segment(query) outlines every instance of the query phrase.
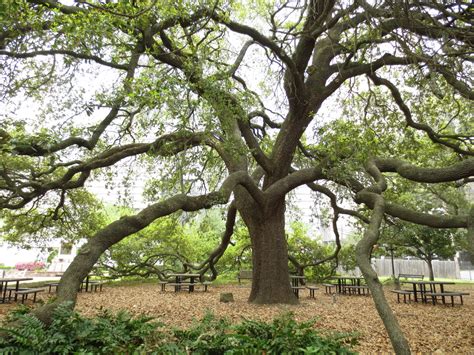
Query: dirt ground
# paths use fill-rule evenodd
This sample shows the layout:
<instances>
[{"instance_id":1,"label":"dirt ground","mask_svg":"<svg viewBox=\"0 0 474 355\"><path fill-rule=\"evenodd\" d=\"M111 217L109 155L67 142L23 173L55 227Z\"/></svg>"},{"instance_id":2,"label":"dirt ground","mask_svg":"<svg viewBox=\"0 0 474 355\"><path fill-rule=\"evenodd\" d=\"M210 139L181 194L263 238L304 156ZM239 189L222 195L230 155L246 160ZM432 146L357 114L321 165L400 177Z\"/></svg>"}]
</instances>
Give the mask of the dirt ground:
<instances>
[{"instance_id":1,"label":"dirt ground","mask_svg":"<svg viewBox=\"0 0 474 355\"><path fill-rule=\"evenodd\" d=\"M316 319L316 328L341 332L356 332L360 335L358 344L354 350L364 353L388 353L393 352L386 332L376 311L371 297L361 296L332 296L324 294L324 287L318 288L315 299L309 298L309 291L304 291L300 298L300 304L292 306L283 305L261 306L248 304L247 300L250 290L250 285L241 285L211 286L208 292L198 290L191 294L186 292L175 293L171 290L162 293L158 284L145 283L131 286L105 286L102 293L80 293L76 310L85 315L93 315L103 308L114 310L126 309L135 314L144 314L152 316L171 326L187 327L194 318L200 318L209 310L215 314L238 322L243 318L269 321L282 312L292 311L298 321ZM397 303L396 295L386 290L386 295L406 335L413 353L474 354L474 285L455 285L447 289L470 292L470 296L464 296L464 305L450 306L413 303L411 304ZM235 300L231 303L221 303L218 298L222 292L232 292ZM0 319L13 305L0 305ZM47 298L46 293L40 297Z\"/></svg>"}]
</instances>

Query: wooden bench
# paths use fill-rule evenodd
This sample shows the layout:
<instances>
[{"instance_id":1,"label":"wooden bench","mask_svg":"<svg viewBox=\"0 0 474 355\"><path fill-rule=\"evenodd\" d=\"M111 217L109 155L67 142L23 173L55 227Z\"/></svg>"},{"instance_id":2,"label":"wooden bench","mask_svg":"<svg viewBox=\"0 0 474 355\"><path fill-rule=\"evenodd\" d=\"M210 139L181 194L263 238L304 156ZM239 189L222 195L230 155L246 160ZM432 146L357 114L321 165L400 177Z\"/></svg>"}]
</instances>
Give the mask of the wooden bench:
<instances>
[{"instance_id":1,"label":"wooden bench","mask_svg":"<svg viewBox=\"0 0 474 355\"><path fill-rule=\"evenodd\" d=\"M59 282L55 282L53 283L49 283L45 285L48 286L48 293L51 293L52 292L52 288L54 287L56 288L56 292L57 292L57 288L59 284Z\"/></svg>"},{"instance_id":2,"label":"wooden bench","mask_svg":"<svg viewBox=\"0 0 474 355\"><path fill-rule=\"evenodd\" d=\"M341 292L344 294L348 293L350 295L357 295L355 294L362 295L370 295L370 291L368 287L368 286L363 285L359 286L353 285L342 285L341 288Z\"/></svg>"},{"instance_id":3,"label":"wooden bench","mask_svg":"<svg viewBox=\"0 0 474 355\"><path fill-rule=\"evenodd\" d=\"M318 287L309 285L305 286L309 289L310 293L310 298L315 298L315 291L318 290Z\"/></svg>"},{"instance_id":4,"label":"wooden bench","mask_svg":"<svg viewBox=\"0 0 474 355\"><path fill-rule=\"evenodd\" d=\"M392 290L390 291L397 294L397 302L400 303L400 295L403 295L403 299L404 303L407 303L406 300L408 294L408 301L411 302L411 296L413 293L413 291L407 290Z\"/></svg>"},{"instance_id":5,"label":"wooden bench","mask_svg":"<svg viewBox=\"0 0 474 355\"><path fill-rule=\"evenodd\" d=\"M239 284L241 284L241 280L246 279L252 280L253 276L253 271L251 270L240 270L238 276L238 280Z\"/></svg>"},{"instance_id":6,"label":"wooden bench","mask_svg":"<svg viewBox=\"0 0 474 355\"><path fill-rule=\"evenodd\" d=\"M30 289L28 288L20 288L16 289L16 287L9 287L7 288L8 294L8 300L14 299L14 301L17 301L17 298L16 291L21 291ZM12 293L15 293L14 297L13 295L12 297Z\"/></svg>"},{"instance_id":7,"label":"wooden bench","mask_svg":"<svg viewBox=\"0 0 474 355\"><path fill-rule=\"evenodd\" d=\"M89 281L89 287L92 293L92 289L94 289L94 292L97 292L99 289L99 292L102 292L103 288L104 282L100 281Z\"/></svg>"},{"instance_id":8,"label":"wooden bench","mask_svg":"<svg viewBox=\"0 0 474 355\"><path fill-rule=\"evenodd\" d=\"M35 303L37 293L45 290L42 288L32 288L28 289L22 289L17 291L13 291L15 292L15 300L16 300L18 295L20 295L22 296L21 303L24 303L27 299L29 294L33 294L33 303Z\"/></svg>"},{"instance_id":9,"label":"wooden bench","mask_svg":"<svg viewBox=\"0 0 474 355\"><path fill-rule=\"evenodd\" d=\"M424 279L424 275L420 274L399 274L398 277L398 279L403 278L407 279L409 278L414 279L418 279L422 280Z\"/></svg>"},{"instance_id":10,"label":"wooden bench","mask_svg":"<svg viewBox=\"0 0 474 355\"><path fill-rule=\"evenodd\" d=\"M470 294L466 292L458 292L453 291L449 292L424 292L425 302L429 296L430 297L433 304L434 305L436 305L438 296L439 297L441 297L442 301L443 304L447 304L445 298L450 296L451 300L451 304L454 308L454 297L459 297L460 299L460 304L463 305L463 300L462 296Z\"/></svg>"},{"instance_id":11,"label":"wooden bench","mask_svg":"<svg viewBox=\"0 0 474 355\"><path fill-rule=\"evenodd\" d=\"M161 287L161 291L164 292L166 290L166 286L168 283L168 281L161 281L161 279L158 283Z\"/></svg>"},{"instance_id":12,"label":"wooden bench","mask_svg":"<svg viewBox=\"0 0 474 355\"><path fill-rule=\"evenodd\" d=\"M181 291L182 287L184 289L188 289L188 291L189 293L193 291L194 287L195 286L198 284L194 283L184 282L182 283L168 283L165 285L174 286L175 288L175 292Z\"/></svg>"},{"instance_id":13,"label":"wooden bench","mask_svg":"<svg viewBox=\"0 0 474 355\"><path fill-rule=\"evenodd\" d=\"M103 289L103 284L104 286L105 282L97 280L98 281L92 280L87 282L86 281L82 281L79 289L79 292L82 292L84 290L87 292L93 292L91 291L97 292L99 289L100 293ZM85 290L85 288L87 285L87 290Z\"/></svg>"},{"instance_id":14,"label":"wooden bench","mask_svg":"<svg viewBox=\"0 0 474 355\"><path fill-rule=\"evenodd\" d=\"M299 298L299 290L302 290L307 288L304 286L291 286L292 289L297 298Z\"/></svg>"},{"instance_id":15,"label":"wooden bench","mask_svg":"<svg viewBox=\"0 0 474 355\"><path fill-rule=\"evenodd\" d=\"M325 287L325 293L328 294L332 294L332 290L336 288L337 286L336 284L324 283L325 284L321 284Z\"/></svg>"}]
</instances>

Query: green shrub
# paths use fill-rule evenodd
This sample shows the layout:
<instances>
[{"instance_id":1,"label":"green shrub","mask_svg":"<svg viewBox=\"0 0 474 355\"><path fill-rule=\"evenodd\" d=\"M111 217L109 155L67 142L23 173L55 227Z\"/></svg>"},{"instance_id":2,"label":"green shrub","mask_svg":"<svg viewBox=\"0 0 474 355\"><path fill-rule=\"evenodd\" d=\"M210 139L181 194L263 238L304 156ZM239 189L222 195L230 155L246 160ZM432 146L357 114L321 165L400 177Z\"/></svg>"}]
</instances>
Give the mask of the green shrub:
<instances>
[{"instance_id":1,"label":"green shrub","mask_svg":"<svg viewBox=\"0 0 474 355\"><path fill-rule=\"evenodd\" d=\"M260 321L244 320L241 324L232 326L227 319L217 318L209 312L201 321L195 321L188 329L173 329L167 331L161 328L162 324L151 322L149 317L140 317L134 318L124 312L113 315L105 311L95 318L87 319L72 311L68 305L63 305L55 311L51 325L47 327L31 314L25 314L27 308L23 307L10 314L9 320L20 321L21 326L0 329L7 332L7 337L0 338L0 354L7 354L129 354L227 354L231 355L242 354L353 354L343 343L354 344L355 338L353 334L339 334L323 337L313 327L314 322L296 322L291 313L285 314L268 323Z\"/></svg>"},{"instance_id":2,"label":"green shrub","mask_svg":"<svg viewBox=\"0 0 474 355\"><path fill-rule=\"evenodd\" d=\"M347 343L354 346L356 338L354 334L339 334L323 337L313 327L314 321L298 323L294 319L293 314L288 313L276 318L271 324L260 321L244 320L240 325L232 326L225 320L216 318L211 314L207 314L202 321L185 330L179 329L174 330L174 343L169 342L155 350L155 354L166 353L186 354L190 352L194 354L227 354L231 355L238 354L354 354L342 344Z\"/></svg>"},{"instance_id":3,"label":"green shrub","mask_svg":"<svg viewBox=\"0 0 474 355\"><path fill-rule=\"evenodd\" d=\"M0 329L7 333L7 337L0 338L0 353L15 354L19 353L52 354L86 353L97 354L130 353L144 348L147 337L157 328L158 324L148 322L152 319L148 317L141 317L133 318L123 311L113 315L106 311L94 318L88 319L71 310L66 303L55 310L51 325L47 327L35 317L30 314L24 314L24 309L10 316L10 320L20 321L21 327L9 327Z\"/></svg>"}]
</instances>

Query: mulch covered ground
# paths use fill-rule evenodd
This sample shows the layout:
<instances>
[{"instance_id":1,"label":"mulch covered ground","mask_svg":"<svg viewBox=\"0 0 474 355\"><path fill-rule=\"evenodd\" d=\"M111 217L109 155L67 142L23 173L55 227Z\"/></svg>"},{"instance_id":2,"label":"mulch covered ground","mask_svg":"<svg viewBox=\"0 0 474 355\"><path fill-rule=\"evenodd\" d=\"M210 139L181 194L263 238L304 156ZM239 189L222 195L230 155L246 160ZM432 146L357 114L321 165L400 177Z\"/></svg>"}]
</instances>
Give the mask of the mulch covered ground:
<instances>
[{"instance_id":1,"label":"mulch covered ground","mask_svg":"<svg viewBox=\"0 0 474 355\"><path fill-rule=\"evenodd\" d=\"M186 292L176 293L172 291L161 292L158 284L145 283L131 286L105 286L103 293L80 293L76 310L85 315L92 315L104 308L115 310L126 309L135 314L144 314L152 316L171 326L187 327L194 318L200 318L209 310L215 314L238 322L243 318L269 321L282 312L293 312L297 320L316 319L316 328L341 332L356 332L360 334L359 344L354 350L364 353L393 352L381 320L376 311L371 297L357 296L330 296L324 294L324 286L316 292L316 299L309 299L309 291L304 291L299 305L291 306L280 305L266 306L251 305L247 303L250 287L233 285L219 286L212 286L208 292L197 291L190 294ZM464 306L451 306L423 304L397 304L395 295L386 290L387 297L408 339L413 352L420 353L455 353L474 354L474 285L457 285L447 289L470 292L471 296L464 296ZM233 292L234 303L221 303L218 296L223 292ZM13 306L0 304L0 320L5 311Z\"/></svg>"}]
</instances>

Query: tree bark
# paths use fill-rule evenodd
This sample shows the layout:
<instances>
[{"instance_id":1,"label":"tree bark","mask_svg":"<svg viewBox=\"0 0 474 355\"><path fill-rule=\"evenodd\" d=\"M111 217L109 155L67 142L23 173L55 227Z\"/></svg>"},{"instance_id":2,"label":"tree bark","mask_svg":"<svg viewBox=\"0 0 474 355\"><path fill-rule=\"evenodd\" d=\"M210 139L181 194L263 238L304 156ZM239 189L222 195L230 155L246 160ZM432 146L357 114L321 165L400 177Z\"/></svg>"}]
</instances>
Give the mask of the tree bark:
<instances>
[{"instance_id":1,"label":"tree bark","mask_svg":"<svg viewBox=\"0 0 474 355\"><path fill-rule=\"evenodd\" d=\"M468 251L471 263L473 263L474 265L474 202L470 207L468 218L468 232L467 237L468 241L467 246L467 251Z\"/></svg>"},{"instance_id":2,"label":"tree bark","mask_svg":"<svg viewBox=\"0 0 474 355\"><path fill-rule=\"evenodd\" d=\"M375 271L370 264L370 254L372 247L376 244L379 234L379 229L381 221L383 217L384 209L384 203L383 198L379 196L376 202L371 221L363 237L356 246L356 260L370 290L377 310L384 324L396 354L411 354L408 342L405 337L396 318L387 301L381 284Z\"/></svg>"},{"instance_id":3,"label":"tree bark","mask_svg":"<svg viewBox=\"0 0 474 355\"><path fill-rule=\"evenodd\" d=\"M299 303L291 288L290 284L288 262L288 253L287 242L285 236L285 200L283 198L269 205L265 206L259 211L247 211L243 212L244 218L249 230L252 244L253 272L252 288L249 298L249 302L257 304L273 304L277 303L294 304Z\"/></svg>"}]
</instances>

